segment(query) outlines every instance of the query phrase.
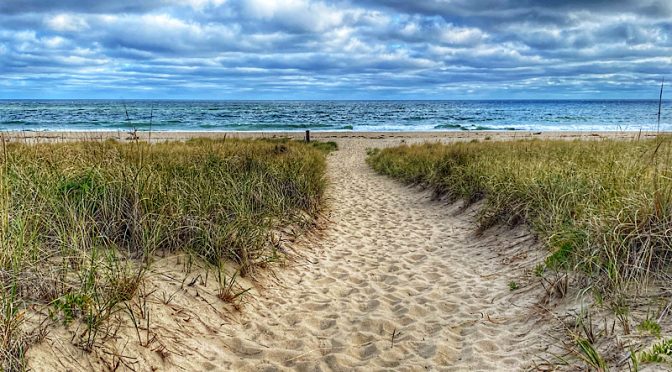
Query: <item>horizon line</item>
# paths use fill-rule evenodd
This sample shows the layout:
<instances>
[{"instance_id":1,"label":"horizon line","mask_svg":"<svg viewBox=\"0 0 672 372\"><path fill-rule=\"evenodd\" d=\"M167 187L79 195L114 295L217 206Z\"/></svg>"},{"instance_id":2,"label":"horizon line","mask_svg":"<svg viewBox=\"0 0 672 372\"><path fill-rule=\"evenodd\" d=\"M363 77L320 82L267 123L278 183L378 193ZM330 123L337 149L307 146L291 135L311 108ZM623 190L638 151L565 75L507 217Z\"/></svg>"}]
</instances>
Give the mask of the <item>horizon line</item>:
<instances>
[{"instance_id":1,"label":"horizon line","mask_svg":"<svg viewBox=\"0 0 672 372\"><path fill-rule=\"evenodd\" d=\"M213 99L191 98L0 98L0 101L183 101L206 102L459 102L472 101L477 102L492 101L490 102L503 101L507 102L516 101L526 102L533 101L653 101L658 102L659 98L514 98L460 99L268 99L264 98L256 99ZM672 101L672 98L663 98L662 101Z\"/></svg>"}]
</instances>

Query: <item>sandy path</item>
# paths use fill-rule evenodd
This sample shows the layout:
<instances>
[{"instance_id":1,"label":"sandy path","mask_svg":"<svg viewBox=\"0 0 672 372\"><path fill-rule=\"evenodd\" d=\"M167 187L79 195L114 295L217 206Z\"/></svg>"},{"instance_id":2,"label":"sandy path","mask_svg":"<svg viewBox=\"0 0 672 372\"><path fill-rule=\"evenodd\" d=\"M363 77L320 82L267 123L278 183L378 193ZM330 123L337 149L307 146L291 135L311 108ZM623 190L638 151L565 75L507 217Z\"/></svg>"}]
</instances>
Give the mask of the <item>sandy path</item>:
<instances>
[{"instance_id":1,"label":"sandy path","mask_svg":"<svg viewBox=\"0 0 672 372\"><path fill-rule=\"evenodd\" d=\"M471 212L456 213L457 207L431 200L426 193L419 192L373 172L365 162L366 147L399 144L399 139L373 140L340 138L340 150L329 156L330 200L330 221L320 236L313 236L291 248L300 253L287 267L276 270L274 279L263 280L264 286L251 296L240 313L216 298L216 285L201 272L183 273L185 259L168 258L156 264L146 281L152 332L138 334L126 319L117 337L110 338L96 353L86 353L68 341L82 329L54 329L46 341L29 349L30 366L36 370L97 370L114 369L121 354L132 370L306 370L471 370L521 370L530 364L531 355L538 352L542 332L548 328L540 317L529 315L539 297L539 286L525 287L531 267L543 257L543 251L531 248L531 236L523 231L490 231L480 238L474 235L475 226ZM511 292L507 286L512 279L521 284L521 289ZM146 345L140 345L137 339L151 341Z\"/></svg>"},{"instance_id":2,"label":"sandy path","mask_svg":"<svg viewBox=\"0 0 672 372\"><path fill-rule=\"evenodd\" d=\"M507 273L516 271L513 266L506 266L492 247L515 243L516 236L475 238L473 221L466 214L456 215L454 209L375 173L365 164L365 147L356 141L340 141L341 150L330 156L329 163L332 205L331 224L304 261L278 274L285 284L264 290L253 311L245 311L244 326L227 346L239 358L227 358L231 368L256 370L275 367L308 370L323 369L342 370L387 368L413 370L441 369L454 370L505 370L518 369L528 362L524 357L537 340L525 315L526 310L511 305Z\"/></svg>"}]
</instances>

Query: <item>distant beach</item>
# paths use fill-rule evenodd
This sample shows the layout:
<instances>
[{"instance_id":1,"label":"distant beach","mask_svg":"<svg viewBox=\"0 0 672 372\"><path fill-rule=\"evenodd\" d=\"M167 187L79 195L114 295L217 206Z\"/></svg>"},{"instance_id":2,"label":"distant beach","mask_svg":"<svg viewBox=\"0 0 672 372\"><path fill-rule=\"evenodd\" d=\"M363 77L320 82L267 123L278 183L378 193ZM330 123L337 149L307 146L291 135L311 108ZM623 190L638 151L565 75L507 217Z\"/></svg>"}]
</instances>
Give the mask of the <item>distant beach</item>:
<instances>
[{"instance_id":1,"label":"distant beach","mask_svg":"<svg viewBox=\"0 0 672 372\"><path fill-rule=\"evenodd\" d=\"M580 139L584 140L607 139L653 138L657 136L656 131L551 131L547 132L529 131L482 131L415 131L401 132L367 131L356 132L348 131L311 131L311 139L318 141L356 141L370 147L385 147L408 143L469 141L476 140L512 140L535 139L564 139L569 140ZM305 138L305 131L151 131L134 131L120 130L114 131L44 131L40 132L18 131L8 131L0 132L8 142L33 143L72 141L98 141L112 139L123 142L135 140L151 142L184 141L197 138L218 139L285 139L301 140Z\"/></svg>"}]
</instances>

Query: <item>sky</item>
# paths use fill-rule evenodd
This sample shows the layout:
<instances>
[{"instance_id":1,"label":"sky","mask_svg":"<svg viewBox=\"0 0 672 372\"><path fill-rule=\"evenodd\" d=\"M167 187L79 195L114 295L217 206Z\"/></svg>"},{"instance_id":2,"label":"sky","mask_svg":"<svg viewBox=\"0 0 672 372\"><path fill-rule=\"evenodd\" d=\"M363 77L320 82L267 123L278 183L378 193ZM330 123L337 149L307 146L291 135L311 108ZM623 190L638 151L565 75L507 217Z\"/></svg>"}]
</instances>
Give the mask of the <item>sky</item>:
<instances>
[{"instance_id":1,"label":"sky","mask_svg":"<svg viewBox=\"0 0 672 372\"><path fill-rule=\"evenodd\" d=\"M361 1L291 0L0 0L0 99L27 98L168 99L657 99L660 80L672 70L672 0L365 0Z\"/></svg>"}]
</instances>

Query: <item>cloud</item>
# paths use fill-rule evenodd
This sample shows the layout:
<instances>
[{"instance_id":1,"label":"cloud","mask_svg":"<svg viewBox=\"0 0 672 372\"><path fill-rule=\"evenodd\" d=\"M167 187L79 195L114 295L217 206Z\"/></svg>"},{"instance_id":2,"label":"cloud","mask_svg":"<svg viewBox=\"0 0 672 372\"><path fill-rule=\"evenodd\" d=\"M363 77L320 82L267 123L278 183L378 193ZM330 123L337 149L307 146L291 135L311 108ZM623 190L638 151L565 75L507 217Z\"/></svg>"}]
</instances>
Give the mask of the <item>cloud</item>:
<instances>
[{"instance_id":1,"label":"cloud","mask_svg":"<svg viewBox=\"0 0 672 372\"><path fill-rule=\"evenodd\" d=\"M251 21L265 23L269 22L274 26L285 31L294 32L303 32L320 33L336 27L342 24L346 12L334 6L328 5L322 2L313 2L305 0L289 0L285 1L263 0L250 0L242 3L242 15L246 17Z\"/></svg>"},{"instance_id":2,"label":"cloud","mask_svg":"<svg viewBox=\"0 0 672 372\"><path fill-rule=\"evenodd\" d=\"M530 0L370 0L362 1L332 0L122 0L111 2L72 0L3 0L0 4L0 72L4 78L0 88L0 97L118 97L176 98L480 98L536 97L646 98L672 66L672 3L665 0L534 1Z\"/></svg>"},{"instance_id":3,"label":"cloud","mask_svg":"<svg viewBox=\"0 0 672 372\"><path fill-rule=\"evenodd\" d=\"M80 32L89 28L88 22L81 17L76 16L69 14L56 14L58 15L49 16L45 22L48 28L54 31L61 32Z\"/></svg>"},{"instance_id":4,"label":"cloud","mask_svg":"<svg viewBox=\"0 0 672 372\"><path fill-rule=\"evenodd\" d=\"M55 12L100 13L136 13L152 11L167 6L180 3L178 1L160 0L145 0L141 1L125 0L109 1L87 0L61 0L57 1L43 0L3 0L0 4L0 14L50 13Z\"/></svg>"}]
</instances>

